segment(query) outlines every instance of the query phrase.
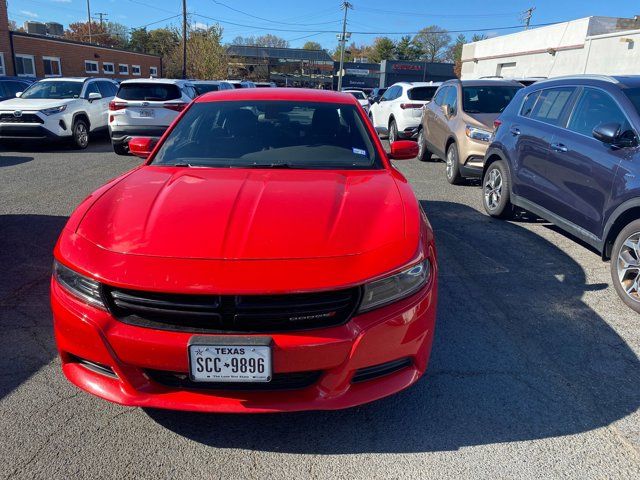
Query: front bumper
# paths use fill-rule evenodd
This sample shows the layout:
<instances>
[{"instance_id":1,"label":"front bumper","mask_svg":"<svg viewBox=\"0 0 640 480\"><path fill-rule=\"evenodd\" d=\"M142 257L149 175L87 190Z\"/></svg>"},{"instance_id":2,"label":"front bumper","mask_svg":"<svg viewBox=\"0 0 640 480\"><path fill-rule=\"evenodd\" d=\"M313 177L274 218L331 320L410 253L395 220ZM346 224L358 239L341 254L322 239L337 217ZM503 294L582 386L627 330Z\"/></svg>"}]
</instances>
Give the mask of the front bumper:
<instances>
[{"instance_id":1,"label":"front bumper","mask_svg":"<svg viewBox=\"0 0 640 480\"><path fill-rule=\"evenodd\" d=\"M40 124L0 124L0 139L9 140L38 140L57 139L62 137L58 135Z\"/></svg>"},{"instance_id":2,"label":"front bumper","mask_svg":"<svg viewBox=\"0 0 640 480\"><path fill-rule=\"evenodd\" d=\"M437 274L435 263L428 285L413 296L385 307L353 317L347 324L331 328L272 334L274 374L318 372L317 380L305 387L283 391L216 390L214 383L207 389L168 385L155 381L159 372L182 375L188 372L187 344L193 333L163 331L125 324L113 318L108 312L88 306L67 293L52 279L51 298L56 339L65 376L81 389L110 401L131 406L210 412L251 413L341 409L376 400L402 390L417 381L426 369L433 339L436 312ZM355 372L373 372L365 368L407 359L407 363L387 374L353 381Z\"/></svg>"}]
</instances>

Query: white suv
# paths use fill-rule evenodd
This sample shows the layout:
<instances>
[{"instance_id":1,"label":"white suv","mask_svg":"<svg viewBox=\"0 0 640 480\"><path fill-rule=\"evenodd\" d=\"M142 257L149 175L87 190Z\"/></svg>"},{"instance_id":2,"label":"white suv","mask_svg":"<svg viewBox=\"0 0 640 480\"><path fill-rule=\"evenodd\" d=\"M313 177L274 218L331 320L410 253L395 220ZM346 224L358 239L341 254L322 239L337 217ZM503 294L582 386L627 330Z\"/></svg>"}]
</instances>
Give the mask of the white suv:
<instances>
[{"instance_id":1,"label":"white suv","mask_svg":"<svg viewBox=\"0 0 640 480\"><path fill-rule=\"evenodd\" d=\"M144 79L126 80L121 83L115 98L109 103L109 128L113 149L118 155L126 155L128 151L128 143L131 138L140 136L145 137L159 138L178 115L197 95L196 90L191 82L183 80L163 79Z\"/></svg>"},{"instance_id":2,"label":"white suv","mask_svg":"<svg viewBox=\"0 0 640 480\"><path fill-rule=\"evenodd\" d=\"M389 142L393 142L399 138L411 138L416 137L421 120L424 105L430 102L435 92L442 83L426 82L400 82L389 87L377 103L373 103L368 112L374 126L380 132L388 132Z\"/></svg>"},{"instance_id":3,"label":"white suv","mask_svg":"<svg viewBox=\"0 0 640 480\"><path fill-rule=\"evenodd\" d=\"M86 148L89 142L89 134L107 128L108 104L117 91L117 85L114 81L104 78L88 78L62 77L41 80L32 84L23 92L16 94L17 98L0 102L0 139L11 140L69 139L78 148Z\"/></svg>"}]
</instances>

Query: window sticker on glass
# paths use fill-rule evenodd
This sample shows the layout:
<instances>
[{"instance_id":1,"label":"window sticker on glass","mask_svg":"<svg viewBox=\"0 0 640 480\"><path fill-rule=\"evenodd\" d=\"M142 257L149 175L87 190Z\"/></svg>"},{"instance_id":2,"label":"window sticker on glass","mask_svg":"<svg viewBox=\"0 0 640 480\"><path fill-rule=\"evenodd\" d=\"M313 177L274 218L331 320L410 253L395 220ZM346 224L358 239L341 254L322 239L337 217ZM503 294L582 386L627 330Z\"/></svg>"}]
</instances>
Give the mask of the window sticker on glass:
<instances>
[{"instance_id":1,"label":"window sticker on glass","mask_svg":"<svg viewBox=\"0 0 640 480\"><path fill-rule=\"evenodd\" d=\"M353 147L355 148L352 148L353 153L356 154L366 156L367 154L366 150L361 149L357 148Z\"/></svg>"}]
</instances>

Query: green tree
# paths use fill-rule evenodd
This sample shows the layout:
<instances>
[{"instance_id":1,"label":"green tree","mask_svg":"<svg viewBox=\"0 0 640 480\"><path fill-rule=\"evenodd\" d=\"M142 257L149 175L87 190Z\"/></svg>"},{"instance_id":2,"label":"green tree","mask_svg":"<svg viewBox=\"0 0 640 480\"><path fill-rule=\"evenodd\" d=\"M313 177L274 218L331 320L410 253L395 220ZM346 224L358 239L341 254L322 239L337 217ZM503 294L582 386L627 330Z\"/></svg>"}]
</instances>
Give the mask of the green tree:
<instances>
[{"instance_id":1,"label":"green tree","mask_svg":"<svg viewBox=\"0 0 640 480\"><path fill-rule=\"evenodd\" d=\"M120 40L112 36L105 25L91 21L91 35L89 35L89 22L76 22L68 25L67 29L64 33L64 38L77 41L86 42L90 41L95 44L110 47L118 47L120 44Z\"/></svg>"},{"instance_id":2,"label":"green tree","mask_svg":"<svg viewBox=\"0 0 640 480\"><path fill-rule=\"evenodd\" d=\"M394 58L395 48L396 46L392 39L385 37L376 37L374 42L370 49L368 58L370 62L377 63L381 62L383 60L390 60Z\"/></svg>"},{"instance_id":3,"label":"green tree","mask_svg":"<svg viewBox=\"0 0 640 480\"><path fill-rule=\"evenodd\" d=\"M149 43L149 32L144 28L140 28L138 29L134 29L131 31L127 48L134 51L142 53L148 53Z\"/></svg>"},{"instance_id":4,"label":"green tree","mask_svg":"<svg viewBox=\"0 0 640 480\"><path fill-rule=\"evenodd\" d=\"M130 31L128 27L120 23L114 22L107 22L104 25L106 30L111 37L117 41L116 47L121 48L126 48L128 44L130 35Z\"/></svg>"},{"instance_id":5,"label":"green tree","mask_svg":"<svg viewBox=\"0 0 640 480\"><path fill-rule=\"evenodd\" d=\"M414 43L409 35L401 37L401 38L396 45L395 51L395 55L398 60L409 61L417 61L420 57L420 50L418 46Z\"/></svg>"},{"instance_id":6,"label":"green tree","mask_svg":"<svg viewBox=\"0 0 640 480\"><path fill-rule=\"evenodd\" d=\"M322 47L320 43L313 41L307 41L303 46L302 48L306 50L322 50Z\"/></svg>"},{"instance_id":7,"label":"green tree","mask_svg":"<svg viewBox=\"0 0 640 480\"><path fill-rule=\"evenodd\" d=\"M461 69L462 65L461 61L463 44L467 43L466 37L462 34L459 34L456 38L455 43L450 46L450 51L449 55L453 60L454 64L454 72L459 79L461 76Z\"/></svg>"},{"instance_id":8,"label":"green tree","mask_svg":"<svg viewBox=\"0 0 640 480\"><path fill-rule=\"evenodd\" d=\"M424 28L413 38L413 42L418 46L421 52L421 57L428 62L436 62L447 61L449 56L448 46L451 42L451 37L444 29L436 25L432 25Z\"/></svg>"},{"instance_id":9,"label":"green tree","mask_svg":"<svg viewBox=\"0 0 640 480\"><path fill-rule=\"evenodd\" d=\"M206 29L197 29L189 31L187 41L187 74L188 78L205 79L223 78L227 76L227 60L225 50L221 43L223 29L217 24ZM179 78L182 73L182 45L179 40L163 58L164 72L167 77Z\"/></svg>"}]
</instances>

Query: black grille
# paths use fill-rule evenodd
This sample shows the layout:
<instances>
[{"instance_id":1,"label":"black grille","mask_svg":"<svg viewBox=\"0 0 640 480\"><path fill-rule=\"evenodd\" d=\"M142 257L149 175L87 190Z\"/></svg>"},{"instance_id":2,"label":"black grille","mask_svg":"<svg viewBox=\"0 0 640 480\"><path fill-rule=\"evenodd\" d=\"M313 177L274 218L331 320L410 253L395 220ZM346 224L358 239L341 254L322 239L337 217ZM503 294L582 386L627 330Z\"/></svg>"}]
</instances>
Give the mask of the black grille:
<instances>
[{"instance_id":1,"label":"black grille","mask_svg":"<svg viewBox=\"0 0 640 480\"><path fill-rule=\"evenodd\" d=\"M40 117L35 114L23 114L17 117L12 113L4 113L0 115L0 123L36 123L43 124L44 122Z\"/></svg>"},{"instance_id":2,"label":"black grille","mask_svg":"<svg viewBox=\"0 0 640 480\"><path fill-rule=\"evenodd\" d=\"M407 367L413 364L411 358L403 358L385 363L364 368L357 370L352 378L352 383L357 383L371 380L394 373Z\"/></svg>"},{"instance_id":3,"label":"black grille","mask_svg":"<svg viewBox=\"0 0 640 480\"><path fill-rule=\"evenodd\" d=\"M187 374L174 372L154 370L145 370L150 379L162 385L173 388L200 390L235 391L258 391L291 390L306 388L316 383L319 379L322 373L321 371L312 371L285 373L278 373L274 374L270 382L258 383L209 382L195 382L191 380Z\"/></svg>"},{"instance_id":4,"label":"black grille","mask_svg":"<svg viewBox=\"0 0 640 480\"><path fill-rule=\"evenodd\" d=\"M355 288L337 291L300 294L276 295L188 295L155 293L115 289L104 287L104 295L110 310L114 316L123 322L149 328L196 332L241 332L245 333L291 331L334 326L346 323L354 313L360 301L360 288Z\"/></svg>"}]
</instances>

